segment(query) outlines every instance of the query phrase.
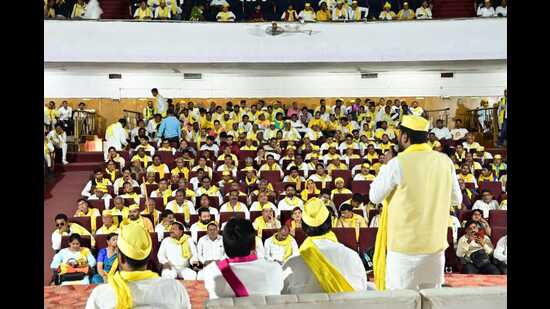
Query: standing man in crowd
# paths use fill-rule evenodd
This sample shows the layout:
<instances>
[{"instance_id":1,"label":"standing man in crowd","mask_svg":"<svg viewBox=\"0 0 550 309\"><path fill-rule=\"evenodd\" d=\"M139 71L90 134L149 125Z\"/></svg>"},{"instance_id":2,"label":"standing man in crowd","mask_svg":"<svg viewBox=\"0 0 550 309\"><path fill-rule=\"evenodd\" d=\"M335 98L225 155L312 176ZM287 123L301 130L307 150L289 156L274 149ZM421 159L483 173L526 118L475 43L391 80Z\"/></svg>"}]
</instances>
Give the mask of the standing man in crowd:
<instances>
[{"instance_id":1,"label":"standing man in crowd","mask_svg":"<svg viewBox=\"0 0 550 309\"><path fill-rule=\"evenodd\" d=\"M167 110L167 116L160 124L158 131L158 137L163 140L167 140L171 143L172 147L179 148L179 142L181 131L181 125L180 121L176 118L172 109Z\"/></svg>"},{"instance_id":2,"label":"standing man in crowd","mask_svg":"<svg viewBox=\"0 0 550 309\"><path fill-rule=\"evenodd\" d=\"M116 122L107 127L105 135L104 151L105 161L108 157L108 150L110 147L114 147L116 151L121 151L128 143L128 133L125 128L127 123L126 119L122 118Z\"/></svg>"},{"instance_id":3,"label":"standing man in crowd","mask_svg":"<svg viewBox=\"0 0 550 309\"><path fill-rule=\"evenodd\" d=\"M47 137L52 144L56 149L61 149L62 153L62 164L65 165L69 163L66 159L67 151L67 136L65 132L61 123L56 123L54 126L54 130L52 130L48 133Z\"/></svg>"},{"instance_id":4,"label":"standing man in crowd","mask_svg":"<svg viewBox=\"0 0 550 309\"><path fill-rule=\"evenodd\" d=\"M461 205L462 195L452 161L446 155L432 150L427 143L429 121L419 116L405 115L400 127L399 145L404 151L381 167L379 174L371 184L369 195L371 203L384 205L376 241L374 263L375 284L378 290L437 288L443 284L445 259L444 251L448 246L446 237L449 217L449 206Z\"/></svg>"},{"instance_id":5,"label":"standing man in crowd","mask_svg":"<svg viewBox=\"0 0 550 309\"><path fill-rule=\"evenodd\" d=\"M165 98L161 95L160 94L157 88L152 88L151 92L154 98L156 104L155 105L156 110L155 113L161 114L162 117L166 117L166 113L168 108L168 105Z\"/></svg>"},{"instance_id":6,"label":"standing man in crowd","mask_svg":"<svg viewBox=\"0 0 550 309\"><path fill-rule=\"evenodd\" d=\"M86 305L86 309L119 308L136 308L143 307L187 309L191 307L189 295L183 286L174 279L159 278L158 274L146 269L149 261L152 249L152 241L150 235L142 226L135 224L123 226L117 239L118 255L118 261L114 263L112 267L119 270L112 275L108 274L108 284L103 284L96 287L90 295Z\"/></svg>"},{"instance_id":7,"label":"standing man in crowd","mask_svg":"<svg viewBox=\"0 0 550 309\"><path fill-rule=\"evenodd\" d=\"M62 101L62 105L61 106L58 110L59 118L59 122L63 124L65 130L71 134L73 125L72 116L72 108L69 106L67 101Z\"/></svg>"}]
</instances>

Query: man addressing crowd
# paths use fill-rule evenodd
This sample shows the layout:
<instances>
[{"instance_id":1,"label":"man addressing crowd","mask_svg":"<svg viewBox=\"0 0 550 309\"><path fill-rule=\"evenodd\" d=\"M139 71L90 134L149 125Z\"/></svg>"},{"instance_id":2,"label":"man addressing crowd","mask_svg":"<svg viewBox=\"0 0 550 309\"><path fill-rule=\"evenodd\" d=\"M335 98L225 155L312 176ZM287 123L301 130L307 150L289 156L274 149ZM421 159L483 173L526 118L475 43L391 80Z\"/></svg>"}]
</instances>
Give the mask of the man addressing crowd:
<instances>
[{"instance_id":1,"label":"man addressing crowd","mask_svg":"<svg viewBox=\"0 0 550 309\"><path fill-rule=\"evenodd\" d=\"M447 237L449 207L461 204L462 196L452 161L444 154L433 150L427 143L429 121L419 116L404 116L400 126L399 147L404 151L381 167L379 174L370 186L369 197L374 204L384 203L375 247L374 268L375 282L377 289L423 289L440 287L444 281L445 250L448 246Z\"/></svg>"}]
</instances>

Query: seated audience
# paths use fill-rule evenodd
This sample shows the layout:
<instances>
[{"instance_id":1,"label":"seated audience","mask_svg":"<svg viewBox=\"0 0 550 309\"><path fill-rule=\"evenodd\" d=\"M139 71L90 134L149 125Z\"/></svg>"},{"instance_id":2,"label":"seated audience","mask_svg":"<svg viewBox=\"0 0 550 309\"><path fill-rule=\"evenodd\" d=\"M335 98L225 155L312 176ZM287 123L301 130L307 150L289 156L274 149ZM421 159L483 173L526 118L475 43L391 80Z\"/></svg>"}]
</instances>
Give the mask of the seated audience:
<instances>
[{"instance_id":1,"label":"seated audience","mask_svg":"<svg viewBox=\"0 0 550 309\"><path fill-rule=\"evenodd\" d=\"M275 261L282 265L287 261L290 257L299 255L299 251L298 246L294 238L290 235L290 230L288 226L282 225L279 229L279 231L265 241L265 251L266 259L270 261Z\"/></svg>"},{"instance_id":2,"label":"seated audience","mask_svg":"<svg viewBox=\"0 0 550 309\"><path fill-rule=\"evenodd\" d=\"M112 211L107 209L103 211L102 220L102 226L98 229L96 230L95 234L98 235L118 234L119 230L118 225L114 223L112 212Z\"/></svg>"},{"instance_id":3,"label":"seated audience","mask_svg":"<svg viewBox=\"0 0 550 309\"><path fill-rule=\"evenodd\" d=\"M306 22L315 22L316 20L316 13L309 2L306 2L303 10L299 13L298 18Z\"/></svg>"},{"instance_id":4,"label":"seated audience","mask_svg":"<svg viewBox=\"0 0 550 309\"><path fill-rule=\"evenodd\" d=\"M482 210L483 214L483 218L488 219L489 217L489 211L491 210L495 210L499 208L499 205L497 201L493 200L493 196L489 190L485 189L481 191L481 199L477 200L472 207L472 210L478 209Z\"/></svg>"},{"instance_id":5,"label":"seated audience","mask_svg":"<svg viewBox=\"0 0 550 309\"><path fill-rule=\"evenodd\" d=\"M142 0L139 7L134 13L133 17L136 19L140 20L153 19L153 12L151 8L147 6L147 1L143 0Z\"/></svg>"},{"instance_id":6,"label":"seated audience","mask_svg":"<svg viewBox=\"0 0 550 309\"><path fill-rule=\"evenodd\" d=\"M340 206L340 218L338 218L337 223L335 227L352 228L364 228L368 227L368 222L364 217L353 212L353 205L345 203Z\"/></svg>"},{"instance_id":7,"label":"seated audience","mask_svg":"<svg viewBox=\"0 0 550 309\"><path fill-rule=\"evenodd\" d=\"M411 20L416 18L415 13L409 6L408 2L403 2L403 8L399 11L397 15L398 19L403 20ZM413 114L414 116L414 111Z\"/></svg>"},{"instance_id":8,"label":"seated audience","mask_svg":"<svg viewBox=\"0 0 550 309\"><path fill-rule=\"evenodd\" d=\"M289 4L287 10L284 11L281 17L282 22L283 21L290 22L298 21L298 15L292 4Z\"/></svg>"},{"instance_id":9,"label":"seated audience","mask_svg":"<svg viewBox=\"0 0 550 309\"><path fill-rule=\"evenodd\" d=\"M462 272L466 274L490 274L495 275L501 273L498 269L491 261L490 256L493 252L493 247L490 239L484 232L483 228L477 223L470 220L466 225L466 234L461 237L458 242L456 254L461 261L463 266Z\"/></svg>"},{"instance_id":10,"label":"seated audience","mask_svg":"<svg viewBox=\"0 0 550 309\"><path fill-rule=\"evenodd\" d=\"M203 236L198 240L197 249L197 253L199 261L202 265L204 267L208 266L210 263L215 262L216 263L226 257L223 245L223 239L219 232L217 223L212 221L207 226L207 234ZM203 270L200 270L197 275L197 280L203 280Z\"/></svg>"},{"instance_id":11,"label":"seated audience","mask_svg":"<svg viewBox=\"0 0 550 309\"><path fill-rule=\"evenodd\" d=\"M128 206L128 218L120 223L120 229L123 226L132 224L136 224L141 226L147 231L151 233L155 232L154 231L153 225L151 221L146 217L141 216L139 206L135 204Z\"/></svg>"},{"instance_id":12,"label":"seated audience","mask_svg":"<svg viewBox=\"0 0 550 309\"><path fill-rule=\"evenodd\" d=\"M494 251L494 259L495 257L497 267L498 267L502 274L507 274L507 235L505 235L499 239L497 243L496 247Z\"/></svg>"},{"instance_id":13,"label":"seated audience","mask_svg":"<svg viewBox=\"0 0 550 309\"><path fill-rule=\"evenodd\" d=\"M238 297L258 295L280 295L283 286L282 269L278 263L270 261L258 257L251 251L255 250L257 241L256 233L250 221L243 219L233 218L228 221L223 230L223 244L227 258L215 263L211 263L204 268L202 272L204 280L204 284L210 299L226 297Z\"/></svg>"},{"instance_id":14,"label":"seated audience","mask_svg":"<svg viewBox=\"0 0 550 309\"><path fill-rule=\"evenodd\" d=\"M254 228L257 232L258 237L262 237L262 231L265 229L274 229L282 227L280 221L276 219L274 208L273 210L270 205L264 205L262 209L262 214L254 220L253 225Z\"/></svg>"},{"instance_id":15,"label":"seated audience","mask_svg":"<svg viewBox=\"0 0 550 309\"><path fill-rule=\"evenodd\" d=\"M234 22L236 18L236 17L233 12L229 10L229 5L224 3L222 11L219 12L216 16L216 20L219 22Z\"/></svg>"},{"instance_id":16,"label":"seated audience","mask_svg":"<svg viewBox=\"0 0 550 309\"><path fill-rule=\"evenodd\" d=\"M171 225L174 223L175 219L174 213L171 211L167 209L166 209L162 211L162 212L159 219L159 223L155 226L155 231L157 234L159 244L164 239L164 235L165 233L169 233L171 229Z\"/></svg>"},{"instance_id":17,"label":"seated audience","mask_svg":"<svg viewBox=\"0 0 550 309\"><path fill-rule=\"evenodd\" d=\"M75 233L70 235L69 242L69 247L62 249L56 253L49 267L56 273L60 275L61 285L78 284L88 284L90 283L89 279L90 267L94 268L96 261L89 248L81 247L82 238L79 234Z\"/></svg>"},{"instance_id":18,"label":"seated audience","mask_svg":"<svg viewBox=\"0 0 550 309\"><path fill-rule=\"evenodd\" d=\"M328 7L326 2L322 2L320 6L320 8L316 13L316 20L322 22L326 22L330 21L331 17L331 11L329 11ZM314 138L311 139L313 140L317 140L318 137ZM311 123L310 126L313 126Z\"/></svg>"},{"instance_id":19,"label":"seated audience","mask_svg":"<svg viewBox=\"0 0 550 309\"><path fill-rule=\"evenodd\" d=\"M485 0L483 5L478 8L477 12L477 16L480 17L492 17L496 16L494 8L491 1L489 0Z\"/></svg>"},{"instance_id":20,"label":"seated audience","mask_svg":"<svg viewBox=\"0 0 550 309\"><path fill-rule=\"evenodd\" d=\"M91 284L99 284L108 282L108 274L112 276L117 270L118 264L118 260L117 243L116 245L118 235L115 233L108 233L107 240L107 247L103 248L99 250L98 255L96 262L97 268L97 272L91 279Z\"/></svg>"},{"instance_id":21,"label":"seated audience","mask_svg":"<svg viewBox=\"0 0 550 309\"><path fill-rule=\"evenodd\" d=\"M397 16L391 9L391 4L388 2L386 2L383 7L383 9L380 14L378 18L380 20L389 20L396 19L397 17Z\"/></svg>"},{"instance_id":22,"label":"seated audience","mask_svg":"<svg viewBox=\"0 0 550 309\"><path fill-rule=\"evenodd\" d=\"M507 17L507 0L501 0L501 1L500 5L496 8L495 12L495 16L502 17Z\"/></svg>"},{"instance_id":23,"label":"seated audience","mask_svg":"<svg viewBox=\"0 0 550 309\"><path fill-rule=\"evenodd\" d=\"M432 13L431 8L427 0L424 0L421 5L421 6L417 8L416 13L416 19L432 19Z\"/></svg>"},{"instance_id":24,"label":"seated audience","mask_svg":"<svg viewBox=\"0 0 550 309\"><path fill-rule=\"evenodd\" d=\"M160 245L157 256L159 262L162 266L162 271L161 276L164 278L191 280L195 280L197 273L192 268L198 264L198 259L195 245L190 236L184 233L185 228L183 224L177 221L176 221L171 225L170 236L164 239Z\"/></svg>"}]
</instances>

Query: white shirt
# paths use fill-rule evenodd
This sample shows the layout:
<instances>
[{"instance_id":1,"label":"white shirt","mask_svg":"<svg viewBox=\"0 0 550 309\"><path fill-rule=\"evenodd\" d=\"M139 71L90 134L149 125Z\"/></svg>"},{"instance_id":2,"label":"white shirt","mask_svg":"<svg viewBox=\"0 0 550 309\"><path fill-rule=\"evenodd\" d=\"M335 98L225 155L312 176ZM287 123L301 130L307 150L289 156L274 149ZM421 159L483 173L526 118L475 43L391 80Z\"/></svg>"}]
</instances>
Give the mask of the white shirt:
<instances>
[{"instance_id":1,"label":"white shirt","mask_svg":"<svg viewBox=\"0 0 550 309\"><path fill-rule=\"evenodd\" d=\"M218 156L219 148L217 144L213 144L209 146L210 145L205 144L201 146L200 150L204 151L205 150L214 151L214 153L216 157Z\"/></svg>"},{"instance_id":2,"label":"white shirt","mask_svg":"<svg viewBox=\"0 0 550 309\"><path fill-rule=\"evenodd\" d=\"M495 15L495 11L493 7L487 8L483 6L484 7L480 7L477 12L477 16L482 17L494 17Z\"/></svg>"},{"instance_id":3,"label":"white shirt","mask_svg":"<svg viewBox=\"0 0 550 309\"><path fill-rule=\"evenodd\" d=\"M313 241L321 252L331 263L346 279L355 291L367 291L367 277L361 260L355 251L348 248L342 244L323 239ZM303 259L301 255L289 258L283 266L284 286L282 293L287 294L320 293L324 293L315 277Z\"/></svg>"},{"instance_id":4,"label":"white shirt","mask_svg":"<svg viewBox=\"0 0 550 309\"><path fill-rule=\"evenodd\" d=\"M380 215L378 214L374 216L371 220L369 226L371 228L378 228L379 226Z\"/></svg>"},{"instance_id":5,"label":"white shirt","mask_svg":"<svg viewBox=\"0 0 550 309\"><path fill-rule=\"evenodd\" d=\"M244 203L238 202L237 203L234 208L236 208L239 203L240 205L240 212L244 212L245 214L245 218L248 219L250 218L250 214L248 209L246 205ZM219 211L220 213L225 212L234 212L232 211L230 202L227 202L221 206Z\"/></svg>"},{"instance_id":6,"label":"white shirt","mask_svg":"<svg viewBox=\"0 0 550 309\"><path fill-rule=\"evenodd\" d=\"M182 246L174 242L174 240L172 237L168 237L163 239L158 252L157 256L159 263L163 264L169 262L176 267L188 267L191 262L198 261L197 256L197 252L196 247L193 241L189 238L186 242L190 245L191 257L188 259L183 258L182 253Z\"/></svg>"},{"instance_id":7,"label":"white shirt","mask_svg":"<svg viewBox=\"0 0 550 309\"><path fill-rule=\"evenodd\" d=\"M451 226L453 237L453 243L456 248L457 241L459 239L457 238L458 234L458 229L462 227L461 226L459 219L456 216L452 215L450 216L452 223L451 221Z\"/></svg>"},{"instance_id":8,"label":"white shirt","mask_svg":"<svg viewBox=\"0 0 550 309\"><path fill-rule=\"evenodd\" d=\"M506 264L507 264L507 235L505 235L498 240L496 247L494 250L493 254L495 258L496 259Z\"/></svg>"},{"instance_id":9,"label":"white shirt","mask_svg":"<svg viewBox=\"0 0 550 309\"><path fill-rule=\"evenodd\" d=\"M256 201L252 203L249 210L252 211L262 211L262 207L259 202L260 201ZM266 204L270 206L274 211L276 216L279 216L280 212L277 206L276 206L272 203L268 201Z\"/></svg>"},{"instance_id":10,"label":"white shirt","mask_svg":"<svg viewBox=\"0 0 550 309\"><path fill-rule=\"evenodd\" d=\"M170 230L166 231L164 225L162 225L162 221L155 226L155 232L157 233L158 241L160 244L164 238L164 233L166 232L170 232L168 231Z\"/></svg>"},{"instance_id":11,"label":"white shirt","mask_svg":"<svg viewBox=\"0 0 550 309\"><path fill-rule=\"evenodd\" d=\"M498 209L499 206L497 201L493 200L489 203L485 203L482 199L476 201L472 207L472 210L479 209L483 211L483 216L485 219L489 218L489 211Z\"/></svg>"},{"instance_id":12,"label":"white shirt","mask_svg":"<svg viewBox=\"0 0 550 309\"><path fill-rule=\"evenodd\" d=\"M165 209L169 209L170 210L174 213L184 213L185 206L186 207L188 207L190 215L197 214L196 210L193 203L189 200L184 200L184 202L180 206L175 199L171 201L166 204L166 205ZM156 190L152 193L157 192Z\"/></svg>"},{"instance_id":13,"label":"white shirt","mask_svg":"<svg viewBox=\"0 0 550 309\"><path fill-rule=\"evenodd\" d=\"M51 130L47 135L47 137L54 146L60 147L61 145L66 143L66 139L67 137L65 132L64 132L61 134L56 134L58 133L54 130Z\"/></svg>"},{"instance_id":14,"label":"white shirt","mask_svg":"<svg viewBox=\"0 0 550 309\"><path fill-rule=\"evenodd\" d=\"M402 174L402 170L398 160L393 157L386 165L382 165L378 174L374 181L370 184L369 197L370 201L375 204L380 204L389 193L395 188L400 185L403 179ZM460 205L462 202L462 195L454 168L451 170L452 176L451 205Z\"/></svg>"},{"instance_id":15,"label":"white shirt","mask_svg":"<svg viewBox=\"0 0 550 309\"><path fill-rule=\"evenodd\" d=\"M307 10L303 10L298 14L298 18L305 21L311 21L309 22L316 21L316 14L313 10L305 11Z\"/></svg>"},{"instance_id":16,"label":"white shirt","mask_svg":"<svg viewBox=\"0 0 550 309\"><path fill-rule=\"evenodd\" d=\"M204 235L204 236L200 238L198 242L197 249L198 258L201 263L211 260L220 260L226 258L224 249L223 244L223 238L219 234L215 240L211 240L208 235Z\"/></svg>"},{"instance_id":17,"label":"white shirt","mask_svg":"<svg viewBox=\"0 0 550 309\"><path fill-rule=\"evenodd\" d=\"M156 97L157 105L157 113L162 114L167 111L168 106L167 105L165 98L159 93Z\"/></svg>"},{"instance_id":18,"label":"white shirt","mask_svg":"<svg viewBox=\"0 0 550 309\"><path fill-rule=\"evenodd\" d=\"M468 130L464 128L458 128L460 129L455 128L450 131L450 132L453 138L453 140L459 140L465 138L468 132Z\"/></svg>"},{"instance_id":19,"label":"white shirt","mask_svg":"<svg viewBox=\"0 0 550 309\"><path fill-rule=\"evenodd\" d=\"M130 282L127 283L132 295L133 307L143 309L147 308L164 309L184 309L191 308L190 298L186 290L182 284L173 279L161 278L143 280ZM116 295L111 285L107 284L103 284L97 286L92 292L89 297L85 309L111 309L116 307Z\"/></svg>"},{"instance_id":20,"label":"white shirt","mask_svg":"<svg viewBox=\"0 0 550 309\"><path fill-rule=\"evenodd\" d=\"M360 7L358 6L360 16L361 15L363 15L363 20L367 18L369 9L364 7ZM355 11L351 6L348 8L348 12L349 20L355 21L356 16L355 15ZM360 13L364 11L364 15ZM361 16L358 17L361 19Z\"/></svg>"},{"instance_id":21,"label":"white shirt","mask_svg":"<svg viewBox=\"0 0 550 309\"><path fill-rule=\"evenodd\" d=\"M274 235L267 239L266 240L264 245L265 249L265 256L267 260L272 261L277 261L283 263L285 254L285 247L277 245L273 242ZM299 256L299 249L295 239L293 237L291 240L292 252L290 256L288 257L289 259L294 256ZM287 237L291 237L290 235Z\"/></svg>"},{"instance_id":22,"label":"white shirt","mask_svg":"<svg viewBox=\"0 0 550 309\"><path fill-rule=\"evenodd\" d=\"M61 106L58 110L59 114L59 120L64 121L66 121L72 118L72 108L69 106L65 107Z\"/></svg>"},{"instance_id":23,"label":"white shirt","mask_svg":"<svg viewBox=\"0 0 550 309\"><path fill-rule=\"evenodd\" d=\"M81 195L88 198L92 196L92 195L90 192L92 188L92 180L89 180L81 192ZM119 193L118 192L116 187L113 187L115 194ZM111 185L110 180L108 185ZM98 197L94 198L97 199L97 198ZM107 193L106 195L108 195ZM116 181L115 182L116 184ZM122 187L122 184L121 185ZM94 195L95 197L95 194Z\"/></svg>"},{"instance_id":24,"label":"white shirt","mask_svg":"<svg viewBox=\"0 0 550 309\"><path fill-rule=\"evenodd\" d=\"M278 207L279 211L286 210L293 210L295 206L292 204L290 202L288 197L285 197L279 202ZM303 201L299 198L296 196L295 195L291 201L297 204L298 207L300 207L300 209L303 209Z\"/></svg>"},{"instance_id":25,"label":"white shirt","mask_svg":"<svg viewBox=\"0 0 550 309\"><path fill-rule=\"evenodd\" d=\"M504 17L508 16L507 15L507 7L498 6L496 9L495 14L495 16L498 16L500 14Z\"/></svg>"},{"instance_id":26,"label":"white shirt","mask_svg":"<svg viewBox=\"0 0 550 309\"><path fill-rule=\"evenodd\" d=\"M104 193L104 194L101 199L104 200L105 208L105 209L109 209L110 205L110 201L112 198L112 196L108 193ZM88 200L99 200L99 199L95 194L88 196Z\"/></svg>"},{"instance_id":27,"label":"white shirt","mask_svg":"<svg viewBox=\"0 0 550 309\"><path fill-rule=\"evenodd\" d=\"M435 134L435 135L438 140L445 139L452 139L452 136L448 128L444 127L440 128L434 127L430 132Z\"/></svg>"},{"instance_id":28,"label":"white shirt","mask_svg":"<svg viewBox=\"0 0 550 309\"><path fill-rule=\"evenodd\" d=\"M432 19L432 12L430 8L431 7L425 8L421 6L422 7L417 8L416 13L416 19Z\"/></svg>"},{"instance_id":29,"label":"white shirt","mask_svg":"<svg viewBox=\"0 0 550 309\"><path fill-rule=\"evenodd\" d=\"M210 2L210 6L219 6L228 5L228 2L224 0L213 0Z\"/></svg>"},{"instance_id":30,"label":"white shirt","mask_svg":"<svg viewBox=\"0 0 550 309\"><path fill-rule=\"evenodd\" d=\"M278 263L259 258L257 260L239 263L228 263L235 274L247 289L250 296L255 295L280 295L283 287L282 267ZM211 263L202 270L204 278L204 285L209 294L209 299L214 299L228 297L235 297L235 294L222 275L218 267L215 263Z\"/></svg>"}]
</instances>

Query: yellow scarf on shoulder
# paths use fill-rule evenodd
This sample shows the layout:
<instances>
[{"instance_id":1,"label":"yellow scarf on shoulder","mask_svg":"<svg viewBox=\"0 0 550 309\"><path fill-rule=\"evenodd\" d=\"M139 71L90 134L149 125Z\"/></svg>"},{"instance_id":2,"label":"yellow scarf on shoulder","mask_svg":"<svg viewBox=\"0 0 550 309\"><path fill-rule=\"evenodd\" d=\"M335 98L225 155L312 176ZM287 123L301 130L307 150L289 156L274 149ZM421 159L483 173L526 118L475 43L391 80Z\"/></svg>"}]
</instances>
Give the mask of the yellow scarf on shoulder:
<instances>
[{"instance_id":1,"label":"yellow scarf on shoulder","mask_svg":"<svg viewBox=\"0 0 550 309\"><path fill-rule=\"evenodd\" d=\"M263 229L274 228L276 228L276 224L272 223L268 223L264 220L263 216L259 216L261 217L257 217L254 222L256 223L257 229L257 233L258 237L262 237L262 233Z\"/></svg>"},{"instance_id":2,"label":"yellow scarf on shoulder","mask_svg":"<svg viewBox=\"0 0 550 309\"><path fill-rule=\"evenodd\" d=\"M94 234L96 232L97 224L97 220L96 222L97 217L96 214L95 209L91 208L88 208L88 212L86 213L85 213L81 211L79 212L79 216L82 217L86 216L90 217L91 225L91 232Z\"/></svg>"},{"instance_id":3,"label":"yellow scarf on shoulder","mask_svg":"<svg viewBox=\"0 0 550 309\"><path fill-rule=\"evenodd\" d=\"M109 177L111 182L114 183L116 179L116 170L111 172L107 169L105 169L105 172L111 177Z\"/></svg>"},{"instance_id":4,"label":"yellow scarf on shoulder","mask_svg":"<svg viewBox=\"0 0 550 309\"><path fill-rule=\"evenodd\" d=\"M188 259L191 257L191 250L190 246L188 242L188 239L190 239L190 236L186 234L183 234L179 240L173 239L175 238L170 238L174 243L180 245L182 249L182 254L183 258Z\"/></svg>"},{"instance_id":5,"label":"yellow scarf on shoulder","mask_svg":"<svg viewBox=\"0 0 550 309\"><path fill-rule=\"evenodd\" d=\"M170 188L167 188L164 192L160 192L160 190L159 189L155 190L157 191L157 195L161 195L158 197L162 197L163 199L163 204L165 207L168 202L168 198L171 197L173 192L172 191Z\"/></svg>"},{"instance_id":6,"label":"yellow scarf on shoulder","mask_svg":"<svg viewBox=\"0 0 550 309\"><path fill-rule=\"evenodd\" d=\"M274 236L273 234L272 240L273 244L274 244L278 246L284 247L285 251L283 258L283 262L287 262L285 261L291 256L292 252L292 239L293 239L291 235L288 235L286 239L281 241L277 237L279 233L277 232Z\"/></svg>"},{"instance_id":7,"label":"yellow scarf on shoulder","mask_svg":"<svg viewBox=\"0 0 550 309\"><path fill-rule=\"evenodd\" d=\"M160 276L158 274L149 270L144 271L134 271L130 272L124 271L118 271L111 275L111 271L108 274L108 281L115 293L116 297L116 309L124 309L133 308L133 301L131 292L126 282L131 282L144 280L149 279L157 278ZM118 261L114 263L111 269L112 270L118 268Z\"/></svg>"},{"instance_id":8,"label":"yellow scarf on shoulder","mask_svg":"<svg viewBox=\"0 0 550 309\"><path fill-rule=\"evenodd\" d=\"M348 292L355 291L349 283L343 276L321 252L312 240L325 239L338 242L335 234L331 230L327 233L319 236L311 236L307 237L300 247L300 253L304 260L304 261L316 278L320 286L324 292L329 293Z\"/></svg>"}]
</instances>

